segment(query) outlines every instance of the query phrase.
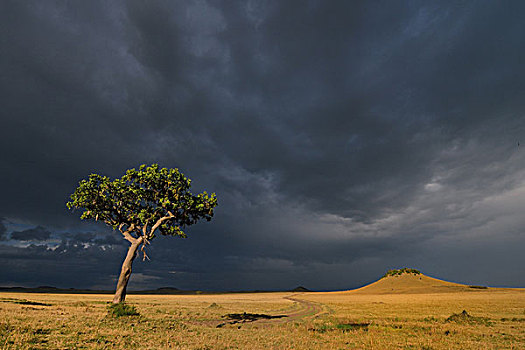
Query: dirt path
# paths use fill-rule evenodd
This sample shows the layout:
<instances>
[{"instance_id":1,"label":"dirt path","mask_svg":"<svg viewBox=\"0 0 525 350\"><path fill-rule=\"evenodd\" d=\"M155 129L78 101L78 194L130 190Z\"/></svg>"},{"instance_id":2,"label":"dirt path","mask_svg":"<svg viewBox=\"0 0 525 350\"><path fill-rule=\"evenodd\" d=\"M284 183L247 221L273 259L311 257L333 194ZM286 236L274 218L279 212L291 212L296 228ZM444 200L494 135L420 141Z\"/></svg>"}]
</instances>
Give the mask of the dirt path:
<instances>
[{"instance_id":1,"label":"dirt path","mask_svg":"<svg viewBox=\"0 0 525 350\"><path fill-rule=\"evenodd\" d=\"M299 298L300 294L295 294L282 298L294 302L290 308L283 311L277 315L253 314L248 313L238 314L228 314L229 321L223 322L216 326L218 328L226 326L236 326L240 328L241 325L262 325L279 324L299 321L305 319L312 319L324 313L328 313L322 304L306 300Z\"/></svg>"},{"instance_id":2,"label":"dirt path","mask_svg":"<svg viewBox=\"0 0 525 350\"><path fill-rule=\"evenodd\" d=\"M324 311L322 304L317 303L298 298L299 295L295 294L295 295L285 297L283 298L297 303L298 309L294 310L291 312L285 314L287 317L280 322L287 322L296 321L305 318L313 318L323 313Z\"/></svg>"}]
</instances>

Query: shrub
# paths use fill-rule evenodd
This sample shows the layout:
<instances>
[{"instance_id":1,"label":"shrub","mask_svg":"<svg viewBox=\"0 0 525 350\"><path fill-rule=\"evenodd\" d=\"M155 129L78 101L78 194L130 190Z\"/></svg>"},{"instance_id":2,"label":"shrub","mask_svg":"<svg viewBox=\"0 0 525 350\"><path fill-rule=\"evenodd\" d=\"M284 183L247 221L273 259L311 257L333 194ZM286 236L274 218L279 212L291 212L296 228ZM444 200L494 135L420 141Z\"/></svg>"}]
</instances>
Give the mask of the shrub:
<instances>
[{"instance_id":1,"label":"shrub","mask_svg":"<svg viewBox=\"0 0 525 350\"><path fill-rule=\"evenodd\" d=\"M121 303L113 304L113 303L108 306L108 313L113 316L115 317L130 316L135 316L139 315L139 314L134 306L126 304L127 303Z\"/></svg>"}]
</instances>

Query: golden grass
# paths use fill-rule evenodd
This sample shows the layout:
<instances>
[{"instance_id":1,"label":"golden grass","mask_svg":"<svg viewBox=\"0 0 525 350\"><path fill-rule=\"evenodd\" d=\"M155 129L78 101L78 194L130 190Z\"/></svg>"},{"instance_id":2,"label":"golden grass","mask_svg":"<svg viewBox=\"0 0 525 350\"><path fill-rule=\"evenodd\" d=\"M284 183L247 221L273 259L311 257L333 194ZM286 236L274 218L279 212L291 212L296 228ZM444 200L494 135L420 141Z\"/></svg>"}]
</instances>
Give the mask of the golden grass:
<instances>
[{"instance_id":1,"label":"golden grass","mask_svg":"<svg viewBox=\"0 0 525 350\"><path fill-rule=\"evenodd\" d=\"M127 301L136 307L141 316L114 318L107 315L107 302L111 300L111 295L85 295L0 293L0 348L5 349L269 349L525 349L525 290L486 289L444 293L392 294L366 294L362 292L226 294L222 295L129 295ZM245 323L227 324L220 328L215 326L226 321L224 315L243 312L274 315L288 314L294 317ZM471 322L446 322L448 317L465 310L474 317ZM18 304L13 301L22 299L51 305ZM296 300L285 299L291 296Z\"/></svg>"}]
</instances>

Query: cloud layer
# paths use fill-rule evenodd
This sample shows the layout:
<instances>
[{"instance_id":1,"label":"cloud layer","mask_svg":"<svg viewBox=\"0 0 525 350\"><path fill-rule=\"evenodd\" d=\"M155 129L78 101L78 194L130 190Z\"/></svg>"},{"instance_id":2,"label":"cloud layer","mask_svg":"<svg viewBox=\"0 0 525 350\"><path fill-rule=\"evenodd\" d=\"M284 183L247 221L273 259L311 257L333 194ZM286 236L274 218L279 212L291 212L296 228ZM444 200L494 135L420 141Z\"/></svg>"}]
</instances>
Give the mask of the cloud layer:
<instances>
[{"instance_id":1,"label":"cloud layer","mask_svg":"<svg viewBox=\"0 0 525 350\"><path fill-rule=\"evenodd\" d=\"M3 104L0 149L4 167L0 174L1 262L10 266L10 272L0 277L0 284L54 284L63 286L111 288L126 246L120 236L101 226L79 221L76 214L68 213L64 205L79 180L94 172L114 177L142 163L157 162L166 167L178 167L193 180L195 189L218 193L219 204L214 221L189 229L189 240L167 240L151 245L152 262L136 263L135 287L172 285L179 288L206 289L261 289L292 288L299 284L316 289L342 289L357 286L380 276L387 268L411 266L429 274L466 283L523 286L525 260L517 248L525 243L523 228L525 152L518 143L525 130L523 93L525 89L523 5L487 2L463 4L308 2L250 1L246 2L166 1L89 2L83 3L6 1L0 14L3 25L0 94Z\"/></svg>"}]
</instances>

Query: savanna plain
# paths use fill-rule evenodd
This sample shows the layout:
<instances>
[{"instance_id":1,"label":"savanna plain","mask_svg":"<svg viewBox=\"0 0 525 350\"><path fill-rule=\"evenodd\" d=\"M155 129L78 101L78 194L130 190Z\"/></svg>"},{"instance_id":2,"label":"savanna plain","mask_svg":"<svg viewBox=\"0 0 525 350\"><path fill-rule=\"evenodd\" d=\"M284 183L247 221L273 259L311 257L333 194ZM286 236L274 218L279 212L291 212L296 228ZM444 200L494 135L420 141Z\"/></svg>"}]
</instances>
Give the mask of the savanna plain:
<instances>
[{"instance_id":1,"label":"savanna plain","mask_svg":"<svg viewBox=\"0 0 525 350\"><path fill-rule=\"evenodd\" d=\"M429 349L525 349L525 289L486 288L448 284L421 277L390 276L364 288L343 292L299 292L178 295L128 295L126 302L137 310L137 315L116 316L109 312L110 295L82 294L0 293L0 345L2 349Z\"/></svg>"}]
</instances>

